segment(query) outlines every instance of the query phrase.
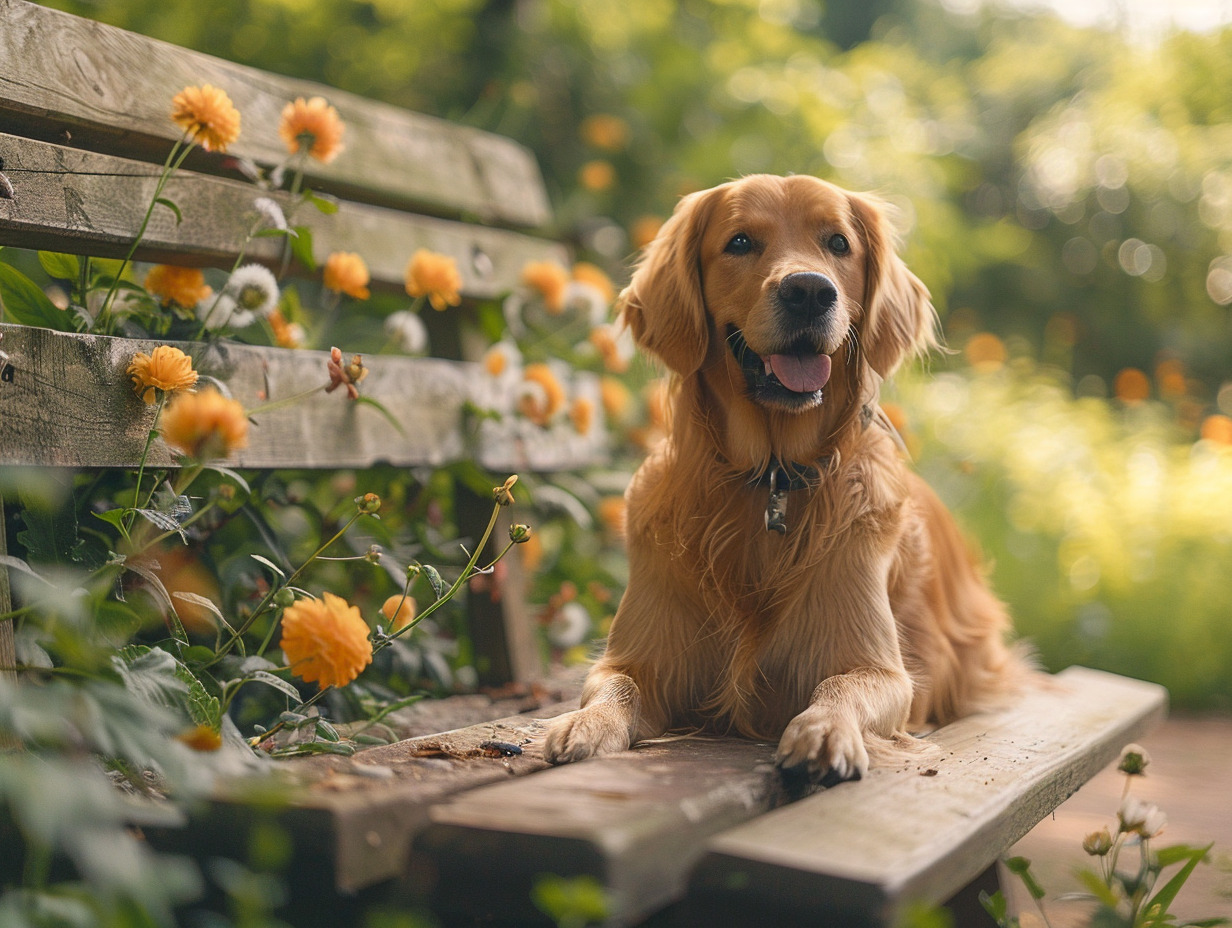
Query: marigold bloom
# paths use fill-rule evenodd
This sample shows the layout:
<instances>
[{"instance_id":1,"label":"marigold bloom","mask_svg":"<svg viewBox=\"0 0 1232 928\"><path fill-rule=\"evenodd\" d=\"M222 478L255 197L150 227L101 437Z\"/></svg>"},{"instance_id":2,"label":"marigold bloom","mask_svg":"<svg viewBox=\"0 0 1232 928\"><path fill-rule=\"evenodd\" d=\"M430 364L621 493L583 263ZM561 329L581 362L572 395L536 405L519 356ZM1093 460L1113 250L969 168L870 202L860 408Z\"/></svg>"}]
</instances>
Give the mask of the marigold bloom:
<instances>
[{"instance_id":1,"label":"marigold bloom","mask_svg":"<svg viewBox=\"0 0 1232 928\"><path fill-rule=\"evenodd\" d=\"M198 725L193 728L178 734L176 740L186 745L193 750L203 752L210 752L219 750L222 745L222 739L220 733L208 725Z\"/></svg>"},{"instance_id":2,"label":"marigold bloom","mask_svg":"<svg viewBox=\"0 0 1232 928\"><path fill-rule=\"evenodd\" d=\"M519 393L518 410L527 418L539 425L546 425L563 406L565 401L565 390L546 363L534 363L527 366L523 373L523 384Z\"/></svg>"},{"instance_id":3,"label":"marigold bloom","mask_svg":"<svg viewBox=\"0 0 1232 928\"><path fill-rule=\"evenodd\" d=\"M1004 342L994 334L984 332L973 335L967 343L964 350L968 361L976 371L986 373L994 371L1003 366L1007 358L1007 352Z\"/></svg>"},{"instance_id":4,"label":"marigold bloom","mask_svg":"<svg viewBox=\"0 0 1232 928\"><path fill-rule=\"evenodd\" d=\"M175 393L193 389L197 382L199 374L192 368L192 359L181 350L171 346L159 345L150 354L136 353L127 369L127 375L132 379L134 390L148 406L154 403L158 392Z\"/></svg>"},{"instance_id":5,"label":"marigold bloom","mask_svg":"<svg viewBox=\"0 0 1232 928\"><path fill-rule=\"evenodd\" d=\"M291 155L302 150L323 163L329 163L343 148L341 140L345 127L335 108L322 97L316 96L306 101L301 97L286 105L281 114L279 133Z\"/></svg>"},{"instance_id":6,"label":"marigold bloom","mask_svg":"<svg viewBox=\"0 0 1232 928\"><path fill-rule=\"evenodd\" d=\"M240 131L241 117L225 91L207 84L202 86L190 86L185 88L173 98L171 117L174 122L186 131L189 137L207 151L225 152L226 148L237 139Z\"/></svg>"},{"instance_id":7,"label":"marigold bloom","mask_svg":"<svg viewBox=\"0 0 1232 928\"><path fill-rule=\"evenodd\" d=\"M622 337L622 331L610 324L603 324L592 329L588 337L591 344L598 350L606 370L613 373L623 373L627 371L632 360L634 347L631 337Z\"/></svg>"},{"instance_id":8,"label":"marigold bloom","mask_svg":"<svg viewBox=\"0 0 1232 928\"><path fill-rule=\"evenodd\" d=\"M369 637L369 629L358 609L332 593L324 592L321 599L301 599L283 611L280 646L293 674L308 682L317 682L322 688L344 686L354 680L372 660L372 647Z\"/></svg>"},{"instance_id":9,"label":"marigold bloom","mask_svg":"<svg viewBox=\"0 0 1232 928\"><path fill-rule=\"evenodd\" d=\"M615 182L616 176L614 167L608 162L604 160L592 160L583 165L579 172L578 179L582 187L591 192L601 192L611 188Z\"/></svg>"},{"instance_id":10,"label":"marigold bloom","mask_svg":"<svg viewBox=\"0 0 1232 928\"><path fill-rule=\"evenodd\" d=\"M601 400L605 414L610 420L622 420L630 408L632 400L630 392L623 382L611 377L604 377L600 382Z\"/></svg>"},{"instance_id":11,"label":"marigold bloom","mask_svg":"<svg viewBox=\"0 0 1232 928\"><path fill-rule=\"evenodd\" d=\"M390 634L396 633L413 621L417 613L417 604L414 598L400 594L394 594L385 601L381 608L381 613L390 624Z\"/></svg>"},{"instance_id":12,"label":"marigold bloom","mask_svg":"<svg viewBox=\"0 0 1232 928\"><path fill-rule=\"evenodd\" d=\"M558 314L563 311L565 304L565 293L569 278L564 268L554 262L538 261L526 264L522 272L521 279L523 284L539 294L543 299L545 307L549 313Z\"/></svg>"},{"instance_id":13,"label":"marigold bloom","mask_svg":"<svg viewBox=\"0 0 1232 928\"><path fill-rule=\"evenodd\" d=\"M615 296L615 288L607 274L597 266L588 262L577 262L572 269L572 279L577 282L587 284L596 289L605 301L610 304Z\"/></svg>"},{"instance_id":14,"label":"marigold bloom","mask_svg":"<svg viewBox=\"0 0 1232 928\"><path fill-rule=\"evenodd\" d=\"M407 294L415 298L426 297L436 311L444 311L448 306L461 304L460 292L462 285L462 279L454 259L446 255L419 249L412 256L405 271L405 285Z\"/></svg>"},{"instance_id":15,"label":"marigold bloom","mask_svg":"<svg viewBox=\"0 0 1232 928\"><path fill-rule=\"evenodd\" d=\"M1151 391L1149 379L1141 370L1134 368L1125 368L1118 373L1114 381L1114 393L1119 400L1132 404L1142 402L1149 399Z\"/></svg>"},{"instance_id":16,"label":"marigold bloom","mask_svg":"<svg viewBox=\"0 0 1232 928\"><path fill-rule=\"evenodd\" d=\"M369 270L363 259L356 253L344 252L333 252L327 259L323 274L324 285L327 289L346 294L356 299L365 300L370 296L369 284L370 278Z\"/></svg>"},{"instance_id":17,"label":"marigold bloom","mask_svg":"<svg viewBox=\"0 0 1232 928\"><path fill-rule=\"evenodd\" d=\"M580 135L586 143L594 147L609 151L617 151L623 149L628 143L630 132L629 124L622 119L610 114L595 114L585 118L579 128Z\"/></svg>"},{"instance_id":18,"label":"marigold bloom","mask_svg":"<svg viewBox=\"0 0 1232 928\"><path fill-rule=\"evenodd\" d=\"M188 310L211 295L213 289L205 284L203 271L197 268L188 268L161 264L153 266L145 277L144 287L164 305L175 304Z\"/></svg>"},{"instance_id":19,"label":"marigold bloom","mask_svg":"<svg viewBox=\"0 0 1232 928\"><path fill-rule=\"evenodd\" d=\"M577 397L570 407L569 416L574 428L578 434L584 436L590 433L595 421L595 407L592 401L584 397Z\"/></svg>"},{"instance_id":20,"label":"marigold bloom","mask_svg":"<svg viewBox=\"0 0 1232 928\"><path fill-rule=\"evenodd\" d=\"M269 324L272 331L277 345L284 348L297 348L303 345L306 339L306 335L302 326L297 323L288 322L280 310L276 307L267 318Z\"/></svg>"},{"instance_id":21,"label":"marigold bloom","mask_svg":"<svg viewBox=\"0 0 1232 928\"><path fill-rule=\"evenodd\" d=\"M1232 417L1219 414L1213 414L1204 419L1201 426L1201 438L1217 445L1232 447Z\"/></svg>"},{"instance_id":22,"label":"marigold bloom","mask_svg":"<svg viewBox=\"0 0 1232 928\"><path fill-rule=\"evenodd\" d=\"M209 389L196 393L182 393L176 396L161 416L160 427L162 435L168 445L197 460L225 457L235 450L246 446L249 423L243 407L238 401L225 397L215 389Z\"/></svg>"}]
</instances>

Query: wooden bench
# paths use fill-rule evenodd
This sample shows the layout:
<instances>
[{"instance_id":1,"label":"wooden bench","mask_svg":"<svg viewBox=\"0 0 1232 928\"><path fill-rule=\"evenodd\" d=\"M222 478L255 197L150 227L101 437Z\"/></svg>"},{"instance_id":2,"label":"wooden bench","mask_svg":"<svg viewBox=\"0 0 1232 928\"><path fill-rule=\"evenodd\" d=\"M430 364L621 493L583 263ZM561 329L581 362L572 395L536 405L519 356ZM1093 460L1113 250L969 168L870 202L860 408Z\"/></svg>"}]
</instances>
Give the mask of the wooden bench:
<instances>
[{"instance_id":1,"label":"wooden bench","mask_svg":"<svg viewBox=\"0 0 1232 928\"><path fill-rule=\"evenodd\" d=\"M604 925L891 925L909 903L951 904L962 926L982 924L974 893L994 880L996 860L1021 836L1163 715L1167 696L1159 687L1073 667L1004 712L969 718L931 735L942 751L934 762L907 769L876 769L866 779L809 795L789 794L772 764L773 745L703 737L664 740L581 764L547 770L535 740L545 719L577 704L558 704L338 757L307 758L255 775L261 799L253 801L248 777L236 775L187 829L157 809L140 820L152 842L205 857L235 851L255 822L272 817L292 835L290 912L315 920L357 915L373 904L428 906L449 924L547 924L531 897L547 877L588 880L602 892ZM456 257L470 297L495 297L513 286L527 260L567 260L562 247L533 232L550 224L549 206L533 157L513 142L305 83L241 67L16 0L0 0L0 157L14 196L0 200L0 244L104 256L121 256L132 241L163 157L177 134L166 116L167 100L185 84L212 83L226 89L246 116L236 155L268 166L285 157L275 129L282 104L297 96L326 95L348 124L348 155L328 165L309 163L307 186L340 199L336 214L313 218L317 248L364 253L377 285L400 288L407 255L419 246ZM462 413L475 396L476 367L461 359L461 340L442 334L451 359L371 358L363 389L394 414L397 430L371 407L335 402L263 414L247 448L227 463L236 468L361 468L378 462L425 467L471 458L496 471L570 469L603 459L602 441L499 443L466 432ZM1 324L4 373L0 383L0 467L131 468L139 460L152 413L133 398L123 374L130 357L148 343ZM195 221L158 220L146 235L139 259L229 266L254 189L218 158L190 159L167 192ZM319 382L325 354L220 343L200 359L201 369L226 382L236 396L289 395ZM532 679L539 669L528 622L514 614L521 595L516 576L506 583L508 610L476 616L471 629L497 680ZM0 623L0 668L14 664L10 623ZM251 257L277 263L281 244L257 239ZM7 576L0 568L0 610L9 611ZM151 464L173 467L173 457L157 448Z\"/></svg>"}]
</instances>

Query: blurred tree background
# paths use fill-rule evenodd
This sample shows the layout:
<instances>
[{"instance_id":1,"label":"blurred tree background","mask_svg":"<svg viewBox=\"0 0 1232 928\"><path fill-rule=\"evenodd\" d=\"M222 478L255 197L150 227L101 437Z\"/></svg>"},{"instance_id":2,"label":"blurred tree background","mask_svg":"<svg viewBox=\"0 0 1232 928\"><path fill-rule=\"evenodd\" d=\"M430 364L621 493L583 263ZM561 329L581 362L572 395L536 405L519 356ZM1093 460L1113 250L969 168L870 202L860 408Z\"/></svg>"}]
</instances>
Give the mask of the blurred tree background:
<instances>
[{"instance_id":1,"label":"blurred tree background","mask_svg":"<svg viewBox=\"0 0 1232 928\"><path fill-rule=\"evenodd\" d=\"M955 355L933 361L938 388L909 384L902 397L917 456L996 561L996 582L1051 667L1077 660L1166 681L1183 705L1232 707L1231 580L1226 576L1232 526L1232 29L1133 38L1127 31L1075 26L1050 13L989 6L947 7L930 0L621 0L217 0L209 4L168 4L161 0L59 0L52 6L254 66L305 78L514 137L535 150L553 192L559 234L619 275L681 194L751 171L812 173L855 189L878 191L898 208L908 261L931 289ZM1174 487L1193 492L1182 506Z\"/></svg>"}]
</instances>

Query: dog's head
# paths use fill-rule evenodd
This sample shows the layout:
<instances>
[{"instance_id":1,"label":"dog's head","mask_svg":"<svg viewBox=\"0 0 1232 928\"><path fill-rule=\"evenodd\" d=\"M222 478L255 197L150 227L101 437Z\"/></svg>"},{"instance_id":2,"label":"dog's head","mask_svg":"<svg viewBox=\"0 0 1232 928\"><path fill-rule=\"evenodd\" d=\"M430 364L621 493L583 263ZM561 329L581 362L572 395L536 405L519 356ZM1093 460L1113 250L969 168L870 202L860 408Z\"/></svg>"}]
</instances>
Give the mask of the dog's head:
<instances>
[{"instance_id":1,"label":"dog's head","mask_svg":"<svg viewBox=\"0 0 1232 928\"><path fill-rule=\"evenodd\" d=\"M649 247L622 299L624 316L639 344L684 378L700 375L722 400L776 413L821 416L859 400L868 369L885 378L908 356L936 345L935 316L926 289L895 253L889 223L876 199L848 192L814 177L754 175L685 197Z\"/></svg>"}]
</instances>

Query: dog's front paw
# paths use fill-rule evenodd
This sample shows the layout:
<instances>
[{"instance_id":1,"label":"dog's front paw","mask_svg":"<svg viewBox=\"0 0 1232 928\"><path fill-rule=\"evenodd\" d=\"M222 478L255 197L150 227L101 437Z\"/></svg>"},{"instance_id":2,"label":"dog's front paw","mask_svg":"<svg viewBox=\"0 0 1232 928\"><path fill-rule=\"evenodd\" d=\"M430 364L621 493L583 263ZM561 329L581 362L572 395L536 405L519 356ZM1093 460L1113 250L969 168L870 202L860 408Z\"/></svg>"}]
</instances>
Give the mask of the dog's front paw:
<instances>
[{"instance_id":1,"label":"dog's front paw","mask_svg":"<svg viewBox=\"0 0 1232 928\"><path fill-rule=\"evenodd\" d=\"M592 705L558 717L551 722L545 736L543 752L545 760L552 764L559 764L582 760L592 756L618 752L628 749L631 743L628 720L620 708L607 705Z\"/></svg>"},{"instance_id":2,"label":"dog's front paw","mask_svg":"<svg viewBox=\"0 0 1232 928\"><path fill-rule=\"evenodd\" d=\"M868 770L869 758L862 734L856 726L826 709L816 706L811 706L790 722L781 738L776 754L776 763L786 776L800 777L829 786L845 780L860 779Z\"/></svg>"}]
</instances>

